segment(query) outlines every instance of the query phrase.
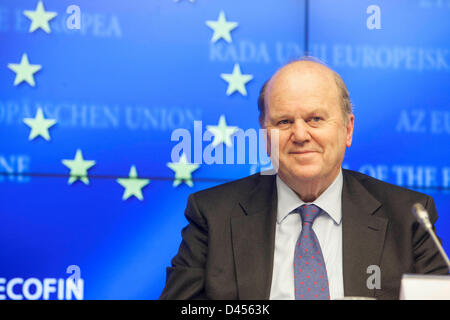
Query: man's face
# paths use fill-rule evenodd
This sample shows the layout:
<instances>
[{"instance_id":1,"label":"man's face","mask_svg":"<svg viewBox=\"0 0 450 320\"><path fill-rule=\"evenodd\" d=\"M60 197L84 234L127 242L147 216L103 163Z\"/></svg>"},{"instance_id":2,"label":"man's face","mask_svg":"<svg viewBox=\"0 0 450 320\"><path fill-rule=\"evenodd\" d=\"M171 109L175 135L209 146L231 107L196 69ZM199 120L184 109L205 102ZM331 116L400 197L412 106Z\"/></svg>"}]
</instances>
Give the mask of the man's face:
<instances>
[{"instance_id":1,"label":"man's face","mask_svg":"<svg viewBox=\"0 0 450 320\"><path fill-rule=\"evenodd\" d=\"M281 69L272 79L268 85L266 93L266 105L264 126L268 129L269 139L271 129L278 129L279 139L279 164L278 173L281 178L299 182L318 182L331 183L339 172L344 156L346 147L351 147L354 119L353 115L348 116L348 122L345 126L338 89L333 77L331 71L320 65L309 62L299 62ZM302 65L300 70L298 64Z\"/></svg>"}]
</instances>

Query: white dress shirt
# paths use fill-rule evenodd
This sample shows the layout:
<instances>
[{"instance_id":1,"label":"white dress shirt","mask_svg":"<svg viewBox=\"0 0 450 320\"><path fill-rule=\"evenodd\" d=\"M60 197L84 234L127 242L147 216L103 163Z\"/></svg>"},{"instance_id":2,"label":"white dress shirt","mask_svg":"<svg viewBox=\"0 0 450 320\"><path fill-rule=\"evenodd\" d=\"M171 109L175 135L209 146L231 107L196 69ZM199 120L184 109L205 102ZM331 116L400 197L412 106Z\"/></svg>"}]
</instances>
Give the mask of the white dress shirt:
<instances>
[{"instance_id":1,"label":"white dress shirt","mask_svg":"<svg viewBox=\"0 0 450 320\"><path fill-rule=\"evenodd\" d=\"M293 190L289 187L277 176L276 180L278 201L274 260L272 282L270 294L270 299L285 300L291 300L295 299L294 288L294 272L293 268L295 247L302 228L301 218L299 213L292 213L293 210L305 203L297 195ZM312 227L317 237L322 250L326 267L329 283L330 299L344 298L343 279L342 242L342 194L343 178L341 170L332 184L314 201L306 204L314 204L326 212L317 217L314 222Z\"/></svg>"}]
</instances>

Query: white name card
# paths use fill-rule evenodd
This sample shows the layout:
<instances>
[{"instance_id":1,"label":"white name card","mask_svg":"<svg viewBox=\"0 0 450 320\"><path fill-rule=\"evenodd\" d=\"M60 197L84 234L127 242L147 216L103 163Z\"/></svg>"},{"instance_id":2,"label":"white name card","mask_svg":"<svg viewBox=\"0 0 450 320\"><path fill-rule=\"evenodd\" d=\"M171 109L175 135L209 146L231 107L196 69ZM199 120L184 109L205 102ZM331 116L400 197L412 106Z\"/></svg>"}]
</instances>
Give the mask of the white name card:
<instances>
[{"instance_id":1,"label":"white name card","mask_svg":"<svg viewBox=\"0 0 450 320\"><path fill-rule=\"evenodd\" d=\"M402 277L399 300L450 300L450 275L428 275L410 274L406 274Z\"/></svg>"}]
</instances>

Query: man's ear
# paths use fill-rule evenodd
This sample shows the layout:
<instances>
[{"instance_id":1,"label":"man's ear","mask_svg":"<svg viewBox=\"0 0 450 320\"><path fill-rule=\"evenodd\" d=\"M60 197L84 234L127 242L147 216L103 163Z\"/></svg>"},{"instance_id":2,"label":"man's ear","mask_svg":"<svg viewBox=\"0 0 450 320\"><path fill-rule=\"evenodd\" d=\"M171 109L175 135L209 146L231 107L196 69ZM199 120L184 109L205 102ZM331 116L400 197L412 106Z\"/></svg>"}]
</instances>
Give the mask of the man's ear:
<instances>
[{"instance_id":1,"label":"man's ear","mask_svg":"<svg viewBox=\"0 0 450 320\"><path fill-rule=\"evenodd\" d=\"M269 131L267 128L265 123L265 119L260 117L259 119L259 123L262 130L263 128L264 135L263 133L266 150L266 152L270 158L270 153L271 147L270 142L271 144Z\"/></svg>"},{"instance_id":2,"label":"man's ear","mask_svg":"<svg viewBox=\"0 0 450 320\"><path fill-rule=\"evenodd\" d=\"M258 118L260 126L263 129L265 129L265 114L263 115L260 114L260 116Z\"/></svg>"},{"instance_id":3,"label":"man's ear","mask_svg":"<svg viewBox=\"0 0 450 320\"><path fill-rule=\"evenodd\" d=\"M353 114L352 114L348 116L348 121L346 127L346 147L350 147L352 143L352 138L354 126L354 120L355 118Z\"/></svg>"}]
</instances>

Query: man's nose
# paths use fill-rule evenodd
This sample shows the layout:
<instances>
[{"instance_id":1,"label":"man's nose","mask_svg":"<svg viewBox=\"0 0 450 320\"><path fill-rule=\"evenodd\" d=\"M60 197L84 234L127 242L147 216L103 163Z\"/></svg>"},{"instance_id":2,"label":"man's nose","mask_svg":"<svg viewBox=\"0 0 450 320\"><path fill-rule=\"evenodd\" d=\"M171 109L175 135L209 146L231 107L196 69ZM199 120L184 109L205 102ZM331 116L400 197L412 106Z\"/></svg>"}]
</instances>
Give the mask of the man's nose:
<instances>
[{"instance_id":1,"label":"man's nose","mask_svg":"<svg viewBox=\"0 0 450 320\"><path fill-rule=\"evenodd\" d=\"M292 135L293 142L298 143L303 143L310 140L311 136L309 131L309 127L307 123L302 119L296 119L292 127L293 132Z\"/></svg>"}]
</instances>

